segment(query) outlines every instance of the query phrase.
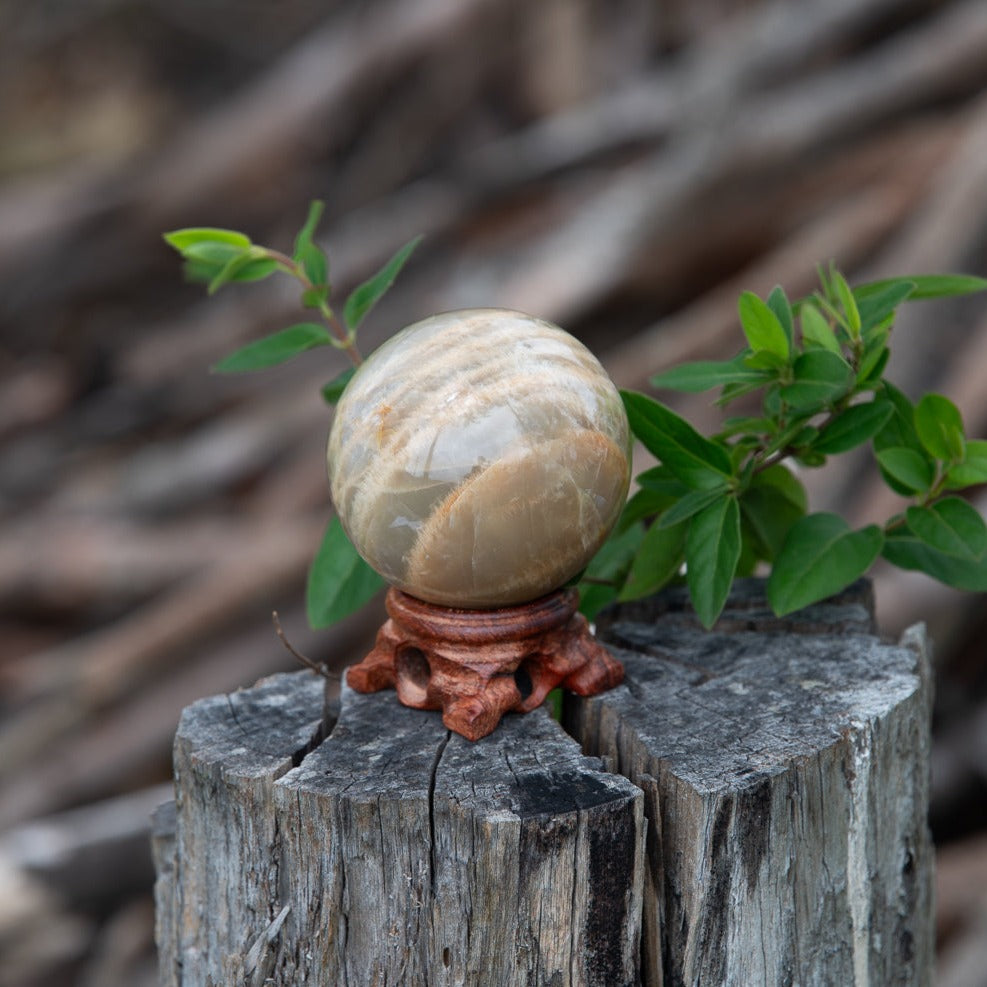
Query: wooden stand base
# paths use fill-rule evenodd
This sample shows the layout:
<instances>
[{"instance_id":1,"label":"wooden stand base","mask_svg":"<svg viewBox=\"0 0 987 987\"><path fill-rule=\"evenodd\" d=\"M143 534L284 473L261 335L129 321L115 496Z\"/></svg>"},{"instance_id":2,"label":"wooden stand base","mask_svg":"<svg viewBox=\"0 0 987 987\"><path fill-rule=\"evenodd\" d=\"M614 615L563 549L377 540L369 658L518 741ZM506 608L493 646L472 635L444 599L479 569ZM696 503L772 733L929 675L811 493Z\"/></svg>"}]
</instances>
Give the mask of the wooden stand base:
<instances>
[{"instance_id":1,"label":"wooden stand base","mask_svg":"<svg viewBox=\"0 0 987 987\"><path fill-rule=\"evenodd\" d=\"M386 605L390 618L379 630L374 648L359 664L348 669L347 682L355 691L367 693L394 687L401 702L410 708L442 710L445 726L471 741L491 734L506 711L527 712L537 708L557 685L583 696L596 695L623 681L623 667L594 639L583 616L577 612L578 594L574 589L564 589L527 604L495 610L464 610L447 608L424 602L392 588L387 594Z\"/></svg>"}]
</instances>

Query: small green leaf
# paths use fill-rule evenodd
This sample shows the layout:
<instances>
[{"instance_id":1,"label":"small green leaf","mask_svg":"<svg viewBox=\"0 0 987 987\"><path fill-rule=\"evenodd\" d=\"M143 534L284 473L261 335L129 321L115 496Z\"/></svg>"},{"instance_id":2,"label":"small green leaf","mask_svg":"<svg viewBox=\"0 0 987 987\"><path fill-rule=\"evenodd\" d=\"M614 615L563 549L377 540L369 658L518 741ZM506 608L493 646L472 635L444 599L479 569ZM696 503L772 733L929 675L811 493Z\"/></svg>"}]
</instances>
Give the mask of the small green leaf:
<instances>
[{"instance_id":1,"label":"small green leaf","mask_svg":"<svg viewBox=\"0 0 987 987\"><path fill-rule=\"evenodd\" d=\"M960 489L969 486L987 483L987 440L969 440L966 444L965 455L961 462L950 467L947 473L947 488L952 489Z\"/></svg>"},{"instance_id":2,"label":"small green leaf","mask_svg":"<svg viewBox=\"0 0 987 987\"><path fill-rule=\"evenodd\" d=\"M868 299L897 284L910 283L914 286L908 297L908 301L913 301L960 296L987 290L987 279L974 276L958 274L944 274L942 275L914 275L898 278L883 279L858 286L855 292L859 300Z\"/></svg>"},{"instance_id":3,"label":"small green leaf","mask_svg":"<svg viewBox=\"0 0 987 987\"><path fill-rule=\"evenodd\" d=\"M987 527L978 511L966 501L958 497L946 497L927 507L912 506L907 509L906 516L909 529L924 543L933 549L946 555L969 560L979 560L987 551Z\"/></svg>"},{"instance_id":4,"label":"small green leaf","mask_svg":"<svg viewBox=\"0 0 987 987\"><path fill-rule=\"evenodd\" d=\"M882 327L869 331L863 354L860 360L857 376L858 385L877 378L883 370L889 355L887 344L891 331Z\"/></svg>"},{"instance_id":5,"label":"small green leaf","mask_svg":"<svg viewBox=\"0 0 987 987\"><path fill-rule=\"evenodd\" d=\"M756 353L763 351L773 353L785 361L789 360L790 352L789 340L784 328L777 315L754 292L746 291L740 297L738 304L738 313L744 333L752 350Z\"/></svg>"},{"instance_id":6,"label":"small green leaf","mask_svg":"<svg viewBox=\"0 0 987 987\"><path fill-rule=\"evenodd\" d=\"M278 365L309 349L323 345L327 345L331 342L327 329L314 323L300 323L249 344L223 359L212 368L217 373L235 373L252 371Z\"/></svg>"},{"instance_id":7,"label":"small green leaf","mask_svg":"<svg viewBox=\"0 0 987 987\"><path fill-rule=\"evenodd\" d=\"M767 588L769 602L777 615L782 616L829 597L843 589L866 572L880 553L884 540L883 530L873 524L854 532L838 514L816 513L804 517L795 523L774 562Z\"/></svg>"},{"instance_id":8,"label":"small green leaf","mask_svg":"<svg viewBox=\"0 0 987 987\"><path fill-rule=\"evenodd\" d=\"M261 257L248 260L242 266L238 266L228 277L228 281L240 283L263 280L275 272L278 268L278 262L270 258Z\"/></svg>"},{"instance_id":9,"label":"small green leaf","mask_svg":"<svg viewBox=\"0 0 987 987\"><path fill-rule=\"evenodd\" d=\"M801 307L800 312L803 340L840 356L842 352L840 344L829 323L815 304L806 301Z\"/></svg>"},{"instance_id":10,"label":"small green leaf","mask_svg":"<svg viewBox=\"0 0 987 987\"><path fill-rule=\"evenodd\" d=\"M715 488L692 491L684 496L662 513L657 522L656 526L663 529L675 526L702 510L714 501L725 495L728 490L725 486Z\"/></svg>"},{"instance_id":11,"label":"small green leaf","mask_svg":"<svg viewBox=\"0 0 987 987\"><path fill-rule=\"evenodd\" d=\"M328 300L329 292L329 288L328 284L322 284L314 288L305 290L302 295L302 305L307 308L318 309Z\"/></svg>"},{"instance_id":12,"label":"small green leaf","mask_svg":"<svg viewBox=\"0 0 987 987\"><path fill-rule=\"evenodd\" d=\"M313 242L314 233L323 212L324 203L315 199L310 205L306 220L295 241L293 255L293 260L300 265L308 280L316 289L328 284L328 259L324 251Z\"/></svg>"},{"instance_id":13,"label":"small green leaf","mask_svg":"<svg viewBox=\"0 0 987 987\"><path fill-rule=\"evenodd\" d=\"M870 402L854 405L846 409L827 425L813 445L814 450L827 455L845 452L866 442L878 434L894 413L894 407L889 401L877 399Z\"/></svg>"},{"instance_id":14,"label":"small green leaf","mask_svg":"<svg viewBox=\"0 0 987 987\"><path fill-rule=\"evenodd\" d=\"M796 359L793 368L794 383L780 389L780 396L789 406L801 410L822 408L844 396L852 385L854 380L853 370L843 358L827 350L819 349L806 351Z\"/></svg>"},{"instance_id":15,"label":"small green leaf","mask_svg":"<svg viewBox=\"0 0 987 987\"><path fill-rule=\"evenodd\" d=\"M421 241L422 237L418 236L399 249L375 275L357 287L347 298L344 309L344 320L350 330L357 329L371 309L390 287L413 251Z\"/></svg>"},{"instance_id":16,"label":"small green leaf","mask_svg":"<svg viewBox=\"0 0 987 987\"><path fill-rule=\"evenodd\" d=\"M914 428L914 407L906 395L885 379L880 387L883 395L894 407L894 413L874 439L874 447L878 450L890 447L905 447L910 448L924 455L925 451Z\"/></svg>"},{"instance_id":17,"label":"small green leaf","mask_svg":"<svg viewBox=\"0 0 987 987\"><path fill-rule=\"evenodd\" d=\"M751 535L755 538L758 557L771 561L779 553L791 528L806 513L806 498L804 488L785 466L777 465L755 477L751 485L740 497L741 513Z\"/></svg>"},{"instance_id":18,"label":"small green leaf","mask_svg":"<svg viewBox=\"0 0 987 987\"><path fill-rule=\"evenodd\" d=\"M324 628L359 610L385 585L385 581L362 559L347 537L338 518L332 517L308 574L306 601L309 624L314 629Z\"/></svg>"},{"instance_id":19,"label":"small green leaf","mask_svg":"<svg viewBox=\"0 0 987 987\"><path fill-rule=\"evenodd\" d=\"M305 222L296 237L294 245L293 258L296 262L301 262L304 251L313 241L314 234L324 210L324 203L320 200L313 200L310 204Z\"/></svg>"},{"instance_id":20,"label":"small green leaf","mask_svg":"<svg viewBox=\"0 0 987 987\"><path fill-rule=\"evenodd\" d=\"M296 260L300 263L308 281L317 289L326 285L328 280L328 258L322 249L314 243L309 243L300 250Z\"/></svg>"},{"instance_id":21,"label":"small green leaf","mask_svg":"<svg viewBox=\"0 0 987 987\"><path fill-rule=\"evenodd\" d=\"M250 247L245 247L222 242L203 241L192 244L182 252L185 259L210 262L217 265L221 268L235 258L249 256Z\"/></svg>"},{"instance_id":22,"label":"small green leaf","mask_svg":"<svg viewBox=\"0 0 987 987\"><path fill-rule=\"evenodd\" d=\"M703 437L687 422L662 404L637 392L623 391L621 393L633 434L681 481L691 488L704 489L721 486L731 476L732 466L729 455L724 447Z\"/></svg>"},{"instance_id":23,"label":"small green leaf","mask_svg":"<svg viewBox=\"0 0 987 987\"><path fill-rule=\"evenodd\" d=\"M637 484L644 489L676 499L684 495L689 490L666 466L660 465L639 473L636 479Z\"/></svg>"},{"instance_id":24,"label":"small green leaf","mask_svg":"<svg viewBox=\"0 0 987 987\"><path fill-rule=\"evenodd\" d=\"M657 388L665 388L678 391L695 393L734 383L744 383L759 384L771 379L771 375L746 366L741 357L730 361L700 361L682 364L652 377L651 384Z\"/></svg>"},{"instance_id":25,"label":"small green leaf","mask_svg":"<svg viewBox=\"0 0 987 987\"><path fill-rule=\"evenodd\" d=\"M769 380L777 377L779 372L789 366L788 360L775 353L767 351L760 351L743 357L743 364L748 370L762 372L762 380Z\"/></svg>"},{"instance_id":26,"label":"small green leaf","mask_svg":"<svg viewBox=\"0 0 987 987\"><path fill-rule=\"evenodd\" d=\"M949 462L961 462L965 452L964 427L959 410L948 398L937 394L925 394L915 408L915 429L922 444L931 455L938 459Z\"/></svg>"},{"instance_id":27,"label":"small green leaf","mask_svg":"<svg viewBox=\"0 0 987 987\"><path fill-rule=\"evenodd\" d=\"M345 369L321 389L322 397L326 404L335 405L340 399L345 388L354 374L356 369L355 367L349 367Z\"/></svg>"},{"instance_id":28,"label":"small green leaf","mask_svg":"<svg viewBox=\"0 0 987 987\"><path fill-rule=\"evenodd\" d=\"M862 324L861 317L853 294L843 275L839 271L833 270L831 282L839 298L845 317L845 323L852 338L856 339L860 336Z\"/></svg>"},{"instance_id":29,"label":"small green leaf","mask_svg":"<svg viewBox=\"0 0 987 987\"><path fill-rule=\"evenodd\" d=\"M740 513L736 498L725 495L694 516L689 523L686 539L687 581L692 601L701 622L708 629L712 627L724 607L739 561L741 552Z\"/></svg>"},{"instance_id":30,"label":"small green leaf","mask_svg":"<svg viewBox=\"0 0 987 987\"><path fill-rule=\"evenodd\" d=\"M987 592L987 559L972 561L947 555L931 548L907 529L888 532L882 552L883 557L901 569L921 571L945 584L961 590L973 592Z\"/></svg>"},{"instance_id":31,"label":"small green leaf","mask_svg":"<svg viewBox=\"0 0 987 987\"><path fill-rule=\"evenodd\" d=\"M210 282L207 289L209 294L213 294L224 284L236 280L237 276L257 261L263 261L268 259L263 248L253 247L230 258Z\"/></svg>"},{"instance_id":32,"label":"small green leaf","mask_svg":"<svg viewBox=\"0 0 987 987\"><path fill-rule=\"evenodd\" d=\"M860 289L854 289L854 296L856 300L864 335L882 324L902 303L910 297L916 287L915 282L908 280L894 280L881 289L861 294Z\"/></svg>"},{"instance_id":33,"label":"small green leaf","mask_svg":"<svg viewBox=\"0 0 987 987\"><path fill-rule=\"evenodd\" d=\"M907 493L924 493L930 489L934 480L934 467L928 460L915 450L904 447L890 447L876 452L876 457L881 469L902 485Z\"/></svg>"},{"instance_id":34,"label":"small green leaf","mask_svg":"<svg viewBox=\"0 0 987 987\"><path fill-rule=\"evenodd\" d=\"M634 600L658 591L677 575L682 565L687 524L681 523L670 527L662 528L653 524L647 531L634 558L625 584L619 595L619 600Z\"/></svg>"},{"instance_id":35,"label":"small green leaf","mask_svg":"<svg viewBox=\"0 0 987 987\"><path fill-rule=\"evenodd\" d=\"M677 497L654 492L646 489L640 489L625 504L616 528L621 532L642 519L655 517L661 514L676 502ZM689 489L680 484L678 485L683 491Z\"/></svg>"},{"instance_id":36,"label":"small green leaf","mask_svg":"<svg viewBox=\"0 0 987 987\"><path fill-rule=\"evenodd\" d=\"M579 583L580 611L588 620L592 620L603 607L616 600L619 592L625 581L633 559L646 534L642 524L636 523L626 528L613 532L590 562Z\"/></svg>"},{"instance_id":37,"label":"small green leaf","mask_svg":"<svg viewBox=\"0 0 987 987\"><path fill-rule=\"evenodd\" d=\"M165 241L176 250L184 255L188 255L188 248L205 243L222 243L245 249L251 247L251 241L247 236L239 232L225 229L213 228L185 228L163 234Z\"/></svg>"},{"instance_id":38,"label":"small green leaf","mask_svg":"<svg viewBox=\"0 0 987 987\"><path fill-rule=\"evenodd\" d=\"M784 290L780 285L776 285L768 296L767 305L775 315L785 331L790 351L794 343L794 324L792 308Z\"/></svg>"}]
</instances>

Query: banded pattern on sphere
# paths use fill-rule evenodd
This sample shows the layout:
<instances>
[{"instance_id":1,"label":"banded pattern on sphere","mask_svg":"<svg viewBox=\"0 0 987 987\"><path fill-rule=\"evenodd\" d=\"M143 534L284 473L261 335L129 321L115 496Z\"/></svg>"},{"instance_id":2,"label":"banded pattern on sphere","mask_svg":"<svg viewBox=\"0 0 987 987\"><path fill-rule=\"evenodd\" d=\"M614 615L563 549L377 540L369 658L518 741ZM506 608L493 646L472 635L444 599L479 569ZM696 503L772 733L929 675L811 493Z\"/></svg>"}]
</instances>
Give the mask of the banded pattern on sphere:
<instances>
[{"instance_id":1,"label":"banded pattern on sphere","mask_svg":"<svg viewBox=\"0 0 987 987\"><path fill-rule=\"evenodd\" d=\"M620 396L598 361L579 341L552 324L520 313L495 308L441 313L409 327L381 346L355 373L339 403L327 447L331 493L345 530L362 556L393 585L423 600L452 607L491 608L529 601L554 590L580 571L601 545L620 514L630 479L630 435Z\"/></svg>"}]
</instances>

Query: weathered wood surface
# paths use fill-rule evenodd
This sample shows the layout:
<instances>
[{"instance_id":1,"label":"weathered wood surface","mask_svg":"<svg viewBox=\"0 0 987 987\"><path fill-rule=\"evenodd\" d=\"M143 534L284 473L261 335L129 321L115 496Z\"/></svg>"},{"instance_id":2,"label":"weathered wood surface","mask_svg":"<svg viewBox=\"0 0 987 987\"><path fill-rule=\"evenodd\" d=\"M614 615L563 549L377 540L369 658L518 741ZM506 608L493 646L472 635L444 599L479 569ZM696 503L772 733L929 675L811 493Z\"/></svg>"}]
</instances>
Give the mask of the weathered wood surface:
<instances>
[{"instance_id":1,"label":"weathered wood surface","mask_svg":"<svg viewBox=\"0 0 987 987\"><path fill-rule=\"evenodd\" d=\"M583 745L644 790L649 824L643 943L643 981L649 985L708 987L715 985L930 985L933 952L932 853L927 823L931 684L928 651L923 628L912 628L896 647L873 636L868 586L862 583L834 600L779 621L766 609L753 580L739 584L715 633L702 632L679 592L609 611L598 630L626 666L626 684L608 693L569 704L567 726Z\"/></svg>"},{"instance_id":2,"label":"weathered wood surface","mask_svg":"<svg viewBox=\"0 0 987 987\"><path fill-rule=\"evenodd\" d=\"M562 984L613 986L638 983L644 824L642 793L625 779L605 772L597 759L587 758L545 711L507 717L493 736L472 744L445 729L438 714L401 708L392 692L363 696L344 688L340 716L327 739L308 749L320 729L321 681L301 673L273 678L251 690L199 702L184 712L176 743L177 816L172 844L165 812L158 821L158 926L163 984L401 985Z\"/></svg>"},{"instance_id":3,"label":"weathered wood surface","mask_svg":"<svg viewBox=\"0 0 987 987\"><path fill-rule=\"evenodd\" d=\"M626 684L601 696L567 703L566 727L596 759L584 756L545 712L506 717L494 735L472 745L444 729L438 715L400 707L392 692L361 696L344 689L339 720L323 710L321 683L304 673L275 677L247 691L202 701L185 711L176 743L177 821L160 814L156 831L162 983L175 987L200 984L677 985L928 985L933 951L932 856L927 826L930 686L927 642L918 627L893 646L875 636L870 584L860 583L835 599L780 620L766 608L758 581L739 582L714 633L702 631L678 590L608 611L597 628L627 667Z\"/></svg>"}]
</instances>

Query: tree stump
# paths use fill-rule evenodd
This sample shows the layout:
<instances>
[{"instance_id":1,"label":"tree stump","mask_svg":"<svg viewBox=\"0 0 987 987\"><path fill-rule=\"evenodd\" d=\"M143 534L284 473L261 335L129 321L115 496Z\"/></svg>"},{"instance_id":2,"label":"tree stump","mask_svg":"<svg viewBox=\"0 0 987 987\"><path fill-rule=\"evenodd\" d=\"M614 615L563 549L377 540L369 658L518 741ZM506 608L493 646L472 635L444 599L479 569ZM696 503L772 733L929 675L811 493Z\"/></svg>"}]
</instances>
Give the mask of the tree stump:
<instances>
[{"instance_id":1,"label":"tree stump","mask_svg":"<svg viewBox=\"0 0 987 987\"><path fill-rule=\"evenodd\" d=\"M392 692L362 695L343 687L341 711L330 732L320 725L322 680L302 673L274 677L251 690L197 702L183 713L175 748L177 810L172 841L165 812L160 816L158 908L162 983L169 985L475 985L629 985L638 983L644 824L642 793L626 779L604 772L543 710L506 718L494 735L472 744L443 727L440 714L407 709Z\"/></svg>"},{"instance_id":2,"label":"tree stump","mask_svg":"<svg viewBox=\"0 0 987 987\"><path fill-rule=\"evenodd\" d=\"M610 610L598 621L598 633L626 666L625 684L596 698L567 697L565 725L589 756L543 711L505 717L495 733L473 744L444 729L438 714L403 708L391 691L362 696L344 688L338 717L324 709L321 682L306 673L275 677L243 692L201 701L185 710L176 742L176 812L160 811L156 827L158 931L163 985L583 985L834 985L928 985L932 958L931 851L927 823L930 679L925 634L913 628L897 646L875 637L867 584L781 621L769 613L757 581L740 582L713 634L700 629L678 590Z\"/></svg>"},{"instance_id":3,"label":"tree stump","mask_svg":"<svg viewBox=\"0 0 987 987\"><path fill-rule=\"evenodd\" d=\"M773 985L882 987L931 984L933 952L932 849L927 824L932 673L924 627L911 628L896 647L875 637L871 588L863 580L836 598L780 620L767 607L759 580L739 580L713 634L701 629L680 589L608 611L597 632L626 667L625 685L608 693L568 703L567 728L583 745L644 790L649 824L643 931L643 983L651 986Z\"/></svg>"}]
</instances>

